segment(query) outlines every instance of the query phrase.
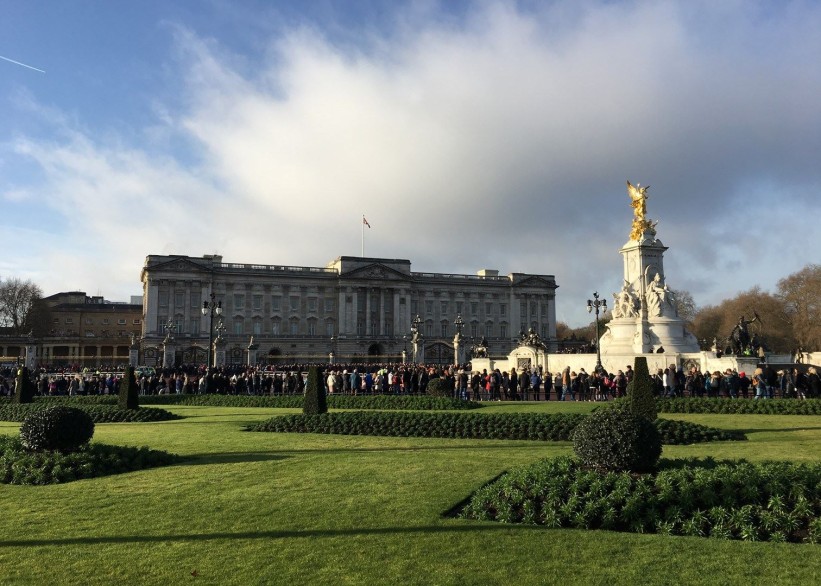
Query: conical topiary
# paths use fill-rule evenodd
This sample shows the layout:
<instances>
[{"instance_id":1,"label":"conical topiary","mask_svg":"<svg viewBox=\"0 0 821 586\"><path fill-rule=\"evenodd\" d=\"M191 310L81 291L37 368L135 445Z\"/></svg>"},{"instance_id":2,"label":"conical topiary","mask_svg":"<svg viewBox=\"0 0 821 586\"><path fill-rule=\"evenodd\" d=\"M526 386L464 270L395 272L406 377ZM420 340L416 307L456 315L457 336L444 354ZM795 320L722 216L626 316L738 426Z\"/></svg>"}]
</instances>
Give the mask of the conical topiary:
<instances>
[{"instance_id":1,"label":"conical topiary","mask_svg":"<svg viewBox=\"0 0 821 586\"><path fill-rule=\"evenodd\" d=\"M139 409L138 393L138 389L135 376L135 370L133 366L128 366L121 381L119 391L118 404L121 409Z\"/></svg>"},{"instance_id":2,"label":"conical topiary","mask_svg":"<svg viewBox=\"0 0 821 586\"><path fill-rule=\"evenodd\" d=\"M657 418L657 407L653 392L653 382L650 376L646 357L640 356L635 358L634 365L634 376L628 388L627 401L629 410L635 415L642 417L652 422Z\"/></svg>"},{"instance_id":3,"label":"conical topiary","mask_svg":"<svg viewBox=\"0 0 821 586\"><path fill-rule=\"evenodd\" d=\"M30 376L29 369L23 365L18 371L16 379L15 393L13 399L13 403L32 403L36 389L35 385Z\"/></svg>"},{"instance_id":4,"label":"conical topiary","mask_svg":"<svg viewBox=\"0 0 821 586\"><path fill-rule=\"evenodd\" d=\"M325 392L325 388L322 379L322 375L318 367L310 367L308 371L308 376L306 384L303 411L304 414L309 415L322 414L327 413L327 402Z\"/></svg>"}]
</instances>

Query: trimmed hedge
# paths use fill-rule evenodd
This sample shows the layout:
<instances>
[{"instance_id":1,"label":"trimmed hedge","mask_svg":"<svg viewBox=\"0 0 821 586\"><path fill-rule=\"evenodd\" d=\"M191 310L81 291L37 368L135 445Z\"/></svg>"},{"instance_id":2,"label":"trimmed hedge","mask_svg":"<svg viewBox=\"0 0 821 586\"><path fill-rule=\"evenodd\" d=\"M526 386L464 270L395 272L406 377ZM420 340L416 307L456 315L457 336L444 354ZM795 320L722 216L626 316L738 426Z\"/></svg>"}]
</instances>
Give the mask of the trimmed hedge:
<instances>
[{"instance_id":1,"label":"trimmed hedge","mask_svg":"<svg viewBox=\"0 0 821 586\"><path fill-rule=\"evenodd\" d=\"M127 422L152 422L182 419L181 416L171 413L163 409L155 408L121 409L115 406L82 403L66 402L68 404L87 413L94 423ZM0 407L0 421L22 421L31 414L45 410L58 404L49 401L29 404L7 404Z\"/></svg>"},{"instance_id":2,"label":"trimmed hedge","mask_svg":"<svg viewBox=\"0 0 821 586\"><path fill-rule=\"evenodd\" d=\"M67 453L74 451L90 441L94 433L94 422L85 410L63 405L56 405L43 409L35 410L26 416L20 428L20 435L22 443L27 449L36 451L55 450Z\"/></svg>"},{"instance_id":3,"label":"trimmed hedge","mask_svg":"<svg viewBox=\"0 0 821 586\"><path fill-rule=\"evenodd\" d=\"M328 409L324 381L321 380L322 374L318 367L310 367L308 373L306 385L305 394L303 401L303 413L307 415L317 415L327 413Z\"/></svg>"},{"instance_id":4,"label":"trimmed hedge","mask_svg":"<svg viewBox=\"0 0 821 586\"><path fill-rule=\"evenodd\" d=\"M326 396L329 408L341 409L394 410L467 410L480 409L482 405L475 402L445 397L398 395L341 395L335 394ZM143 395L139 397L141 405L170 405L230 407L303 408L304 399L302 395L288 395L282 396L258 395L179 394L171 395ZM62 396L49 396L35 397L35 403L51 403L118 405L117 395L87 395L74 397ZM7 400L0 399L0 407L11 403Z\"/></svg>"},{"instance_id":5,"label":"trimmed hedge","mask_svg":"<svg viewBox=\"0 0 821 586\"><path fill-rule=\"evenodd\" d=\"M121 382L118 395L118 404L121 409L139 409L139 404L138 394L139 392L135 376L135 370L133 366L128 366Z\"/></svg>"},{"instance_id":6,"label":"trimmed hedge","mask_svg":"<svg viewBox=\"0 0 821 586\"><path fill-rule=\"evenodd\" d=\"M435 413L413 412L375 412L360 411L356 412L334 412L321 416L289 415L277 417L247 428L251 431L317 433L352 435L488 439L537 440L548 441L566 441L570 439L570 433L587 416L575 414L558 414L548 415L523 413L516 414Z\"/></svg>"},{"instance_id":7,"label":"trimmed hedge","mask_svg":"<svg viewBox=\"0 0 821 586\"><path fill-rule=\"evenodd\" d=\"M502 414L402 412L398 411L376 412L361 411L357 412L332 412L320 417L301 415L279 416L246 428L251 431L294 433L317 433L355 435L522 440L547 441L570 441L573 430L589 416L578 414L550 414L524 413ZM662 443L679 444L703 441L741 440L747 438L741 432L727 432L687 422L656 420L656 426L662 438Z\"/></svg>"},{"instance_id":8,"label":"trimmed hedge","mask_svg":"<svg viewBox=\"0 0 821 586\"><path fill-rule=\"evenodd\" d=\"M652 422L644 417L625 409L606 409L593 414L582 421L573 432L574 452L586 466L605 471L623 471L646 472L654 470L662 451L660 434Z\"/></svg>"},{"instance_id":9,"label":"trimmed hedge","mask_svg":"<svg viewBox=\"0 0 821 586\"><path fill-rule=\"evenodd\" d=\"M701 413L724 414L763 414L786 415L821 415L821 399L810 399L806 400L790 399L759 400L745 399L713 398L697 398L663 398L657 399L656 403L659 413Z\"/></svg>"},{"instance_id":10,"label":"trimmed hedge","mask_svg":"<svg viewBox=\"0 0 821 586\"><path fill-rule=\"evenodd\" d=\"M637 416L643 417L649 421L654 421L657 417L657 409L655 399L653 392L653 382L650 376L646 356L635 357L633 379L627 386L627 395L626 399L630 411Z\"/></svg>"},{"instance_id":11,"label":"trimmed hedge","mask_svg":"<svg viewBox=\"0 0 821 586\"><path fill-rule=\"evenodd\" d=\"M817 488L821 482L821 464L797 464L785 462L763 462L698 460L662 461L662 470L654 474L639 475L627 472L602 474L585 468L575 458L561 457L542 461L509 472L474 493L459 514L461 518L562 527L684 535L755 541L821 542L821 497Z\"/></svg>"},{"instance_id":12,"label":"trimmed hedge","mask_svg":"<svg viewBox=\"0 0 821 586\"><path fill-rule=\"evenodd\" d=\"M745 441L747 438L743 431L735 430L724 430L680 420L663 419L659 418L655 420L654 424L660 435L663 445L687 445L697 443L719 441Z\"/></svg>"},{"instance_id":13,"label":"trimmed hedge","mask_svg":"<svg viewBox=\"0 0 821 586\"><path fill-rule=\"evenodd\" d=\"M84 478L89 478L133 471L172 464L181 461L180 457L163 451L151 450L145 447L140 448L116 446L94 443L88 444L73 452L65 454L57 451L33 452L25 449L19 437L0 436L0 483L7 484L38 485L61 483Z\"/></svg>"},{"instance_id":14,"label":"trimmed hedge","mask_svg":"<svg viewBox=\"0 0 821 586\"><path fill-rule=\"evenodd\" d=\"M28 367L23 366L17 371L16 378L15 393L12 399L13 402L19 404L27 404L32 402L36 391L35 383L31 379Z\"/></svg>"}]
</instances>

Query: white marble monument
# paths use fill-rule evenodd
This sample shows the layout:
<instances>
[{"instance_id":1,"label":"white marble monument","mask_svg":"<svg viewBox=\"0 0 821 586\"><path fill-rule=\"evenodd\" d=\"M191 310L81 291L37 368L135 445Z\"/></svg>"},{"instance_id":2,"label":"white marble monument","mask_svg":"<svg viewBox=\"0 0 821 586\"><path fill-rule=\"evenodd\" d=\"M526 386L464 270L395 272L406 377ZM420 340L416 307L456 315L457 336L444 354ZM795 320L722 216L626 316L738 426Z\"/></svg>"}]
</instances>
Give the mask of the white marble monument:
<instances>
[{"instance_id":1,"label":"white marble monument","mask_svg":"<svg viewBox=\"0 0 821 586\"><path fill-rule=\"evenodd\" d=\"M661 352L668 354L699 352L699 346L695 337L686 330L684 322L677 314L674 293L669 289L664 275L663 256L667 249L657 237L656 223L645 218L648 187L634 186L627 181L628 191L631 198L634 215L630 240L619 250L623 257L623 284L621 290L613 294L614 300L611 320L600 342L602 358L609 354L631 355Z\"/></svg>"}]
</instances>

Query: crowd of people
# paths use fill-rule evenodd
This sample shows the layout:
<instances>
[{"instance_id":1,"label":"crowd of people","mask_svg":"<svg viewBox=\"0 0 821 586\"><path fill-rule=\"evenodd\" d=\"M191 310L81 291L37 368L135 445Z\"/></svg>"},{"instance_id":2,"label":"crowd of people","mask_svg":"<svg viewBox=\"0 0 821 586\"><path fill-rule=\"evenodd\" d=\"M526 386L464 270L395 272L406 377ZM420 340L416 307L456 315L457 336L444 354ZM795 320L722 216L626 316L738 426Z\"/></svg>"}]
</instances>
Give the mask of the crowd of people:
<instances>
[{"instance_id":1,"label":"crowd of people","mask_svg":"<svg viewBox=\"0 0 821 586\"><path fill-rule=\"evenodd\" d=\"M211 369L210 382L204 365L191 364L167 369L141 368L136 371L136 381L141 395L172 394L288 395L304 394L309 366L319 366L322 372L321 379L328 394L364 395L375 394L414 395L426 394L430 379L439 378L445 380L445 388L452 397L475 401L604 401L625 396L634 372L630 365L614 373L593 369L589 374L583 367L577 372L568 367L557 373L545 372L542 368L481 371L471 369L469 364L454 366L408 364L339 364L233 365ZM776 369L770 366L756 369L752 374L730 370L701 373L695 366L687 372L671 364L667 369L660 369L651 376L655 395L661 397L716 397L768 399L777 398L821 398L821 379L813 366L804 372L796 368ZM93 395L118 393L124 370L80 369L69 368L53 371L41 367L31 373L38 395ZM15 368L2 368L0 372L0 397L14 394Z\"/></svg>"}]
</instances>

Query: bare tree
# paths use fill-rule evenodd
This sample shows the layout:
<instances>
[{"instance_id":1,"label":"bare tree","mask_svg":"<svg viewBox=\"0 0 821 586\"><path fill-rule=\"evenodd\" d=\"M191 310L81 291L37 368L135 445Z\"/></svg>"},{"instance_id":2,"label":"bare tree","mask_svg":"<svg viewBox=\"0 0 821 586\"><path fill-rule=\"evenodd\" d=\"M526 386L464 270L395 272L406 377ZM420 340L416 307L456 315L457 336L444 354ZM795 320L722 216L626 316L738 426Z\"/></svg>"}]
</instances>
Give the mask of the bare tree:
<instances>
[{"instance_id":1,"label":"bare tree","mask_svg":"<svg viewBox=\"0 0 821 586\"><path fill-rule=\"evenodd\" d=\"M691 293L685 290L673 290L673 294L675 301L675 305L678 316L688 324L692 324L695 318L697 311L697 306Z\"/></svg>"},{"instance_id":2,"label":"bare tree","mask_svg":"<svg viewBox=\"0 0 821 586\"><path fill-rule=\"evenodd\" d=\"M811 351L821 349L821 265L815 264L809 264L799 271L779 281L777 285L777 297L784 303L785 318L792 328L792 332L798 344L803 348Z\"/></svg>"},{"instance_id":3,"label":"bare tree","mask_svg":"<svg viewBox=\"0 0 821 586\"><path fill-rule=\"evenodd\" d=\"M39 286L30 281L24 281L18 278L12 278L0 281L0 325L12 328L12 332L18 334L23 333L28 324L32 310L42 297L42 291Z\"/></svg>"}]
</instances>

